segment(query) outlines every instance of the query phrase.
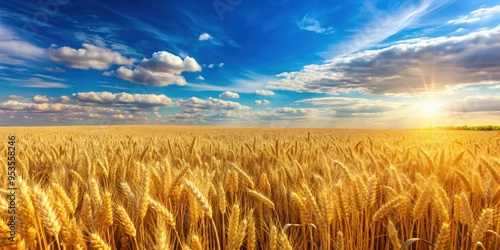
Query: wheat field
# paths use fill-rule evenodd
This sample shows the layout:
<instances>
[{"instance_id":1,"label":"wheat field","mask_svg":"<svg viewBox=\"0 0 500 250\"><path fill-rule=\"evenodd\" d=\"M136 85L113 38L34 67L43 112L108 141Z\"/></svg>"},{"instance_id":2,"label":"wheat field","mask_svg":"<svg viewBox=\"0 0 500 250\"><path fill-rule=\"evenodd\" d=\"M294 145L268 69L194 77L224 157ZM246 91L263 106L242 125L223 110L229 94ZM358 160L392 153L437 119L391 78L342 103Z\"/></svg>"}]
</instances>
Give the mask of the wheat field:
<instances>
[{"instance_id":1,"label":"wheat field","mask_svg":"<svg viewBox=\"0 0 500 250\"><path fill-rule=\"evenodd\" d=\"M138 126L113 126L109 127L9 127L0 129L0 164L7 167L7 137L16 135L16 243L9 240L8 198L1 199L0 248L7 249L302 249L500 249L500 133L472 131L388 131L316 129L229 128L221 127ZM3 197L7 197L7 168L2 166L0 186Z\"/></svg>"}]
</instances>

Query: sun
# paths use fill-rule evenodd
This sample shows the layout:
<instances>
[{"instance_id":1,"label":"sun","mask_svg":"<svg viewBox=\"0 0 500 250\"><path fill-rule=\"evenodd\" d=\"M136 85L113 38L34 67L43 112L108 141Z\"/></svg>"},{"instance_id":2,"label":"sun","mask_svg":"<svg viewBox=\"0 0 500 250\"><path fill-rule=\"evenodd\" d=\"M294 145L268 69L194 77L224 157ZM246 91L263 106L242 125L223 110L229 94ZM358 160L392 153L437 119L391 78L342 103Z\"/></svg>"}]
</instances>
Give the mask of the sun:
<instances>
[{"instance_id":1,"label":"sun","mask_svg":"<svg viewBox=\"0 0 500 250\"><path fill-rule=\"evenodd\" d=\"M431 100L428 100L421 103L420 106L423 113L424 114L428 116L435 116L439 114L440 113L442 104L439 102Z\"/></svg>"}]
</instances>

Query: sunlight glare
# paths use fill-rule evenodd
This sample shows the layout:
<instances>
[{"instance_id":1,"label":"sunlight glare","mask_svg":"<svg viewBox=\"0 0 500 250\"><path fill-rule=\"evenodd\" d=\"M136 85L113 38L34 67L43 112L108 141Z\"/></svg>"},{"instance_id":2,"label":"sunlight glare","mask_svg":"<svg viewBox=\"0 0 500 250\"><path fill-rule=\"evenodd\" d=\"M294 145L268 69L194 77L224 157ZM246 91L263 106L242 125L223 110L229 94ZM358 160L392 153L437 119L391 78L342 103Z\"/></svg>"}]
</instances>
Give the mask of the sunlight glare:
<instances>
[{"instance_id":1,"label":"sunlight glare","mask_svg":"<svg viewBox=\"0 0 500 250\"><path fill-rule=\"evenodd\" d=\"M434 101L430 100L422 103L421 104L421 108L423 113L428 116L433 116L437 115L440 111L441 107L441 103Z\"/></svg>"}]
</instances>

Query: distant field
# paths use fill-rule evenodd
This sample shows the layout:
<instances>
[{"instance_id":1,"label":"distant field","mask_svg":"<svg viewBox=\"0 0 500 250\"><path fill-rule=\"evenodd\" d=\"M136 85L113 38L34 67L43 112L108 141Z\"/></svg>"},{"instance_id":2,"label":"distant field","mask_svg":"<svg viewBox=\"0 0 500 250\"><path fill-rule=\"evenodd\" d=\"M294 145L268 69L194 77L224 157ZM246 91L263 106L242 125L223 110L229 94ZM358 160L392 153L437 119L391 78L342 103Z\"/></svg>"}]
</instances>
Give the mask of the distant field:
<instances>
[{"instance_id":1,"label":"distant field","mask_svg":"<svg viewBox=\"0 0 500 250\"><path fill-rule=\"evenodd\" d=\"M0 164L0 187L5 194L1 200L0 246L16 246L21 249L386 249L500 249L500 132L466 131L390 131L311 129L284 129L163 126L98 126L92 127L15 127L0 128ZM8 172L15 172L15 243L9 242L11 222ZM9 148L10 134L15 136L15 150ZM15 152L15 165L8 159L8 152Z\"/></svg>"},{"instance_id":2,"label":"distant field","mask_svg":"<svg viewBox=\"0 0 500 250\"><path fill-rule=\"evenodd\" d=\"M500 126L484 125L486 126L446 126L428 127L422 129L424 130L463 130L482 131L500 131Z\"/></svg>"}]
</instances>

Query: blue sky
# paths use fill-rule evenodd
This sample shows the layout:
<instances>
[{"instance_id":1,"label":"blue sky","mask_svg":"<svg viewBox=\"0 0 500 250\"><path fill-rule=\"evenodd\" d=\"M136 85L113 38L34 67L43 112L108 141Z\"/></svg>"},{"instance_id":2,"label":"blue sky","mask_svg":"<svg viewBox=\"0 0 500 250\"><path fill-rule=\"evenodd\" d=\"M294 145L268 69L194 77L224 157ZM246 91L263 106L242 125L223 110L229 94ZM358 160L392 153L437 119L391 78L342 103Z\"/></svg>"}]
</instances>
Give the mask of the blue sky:
<instances>
[{"instance_id":1,"label":"blue sky","mask_svg":"<svg viewBox=\"0 0 500 250\"><path fill-rule=\"evenodd\" d=\"M0 125L155 124L229 125L242 126L293 127L404 128L437 125L460 125L499 124L500 118L500 1L428 0L398 1L279 1L220 0L208 1L91 1L61 0L19 1L3 0L0 5Z\"/></svg>"}]
</instances>

